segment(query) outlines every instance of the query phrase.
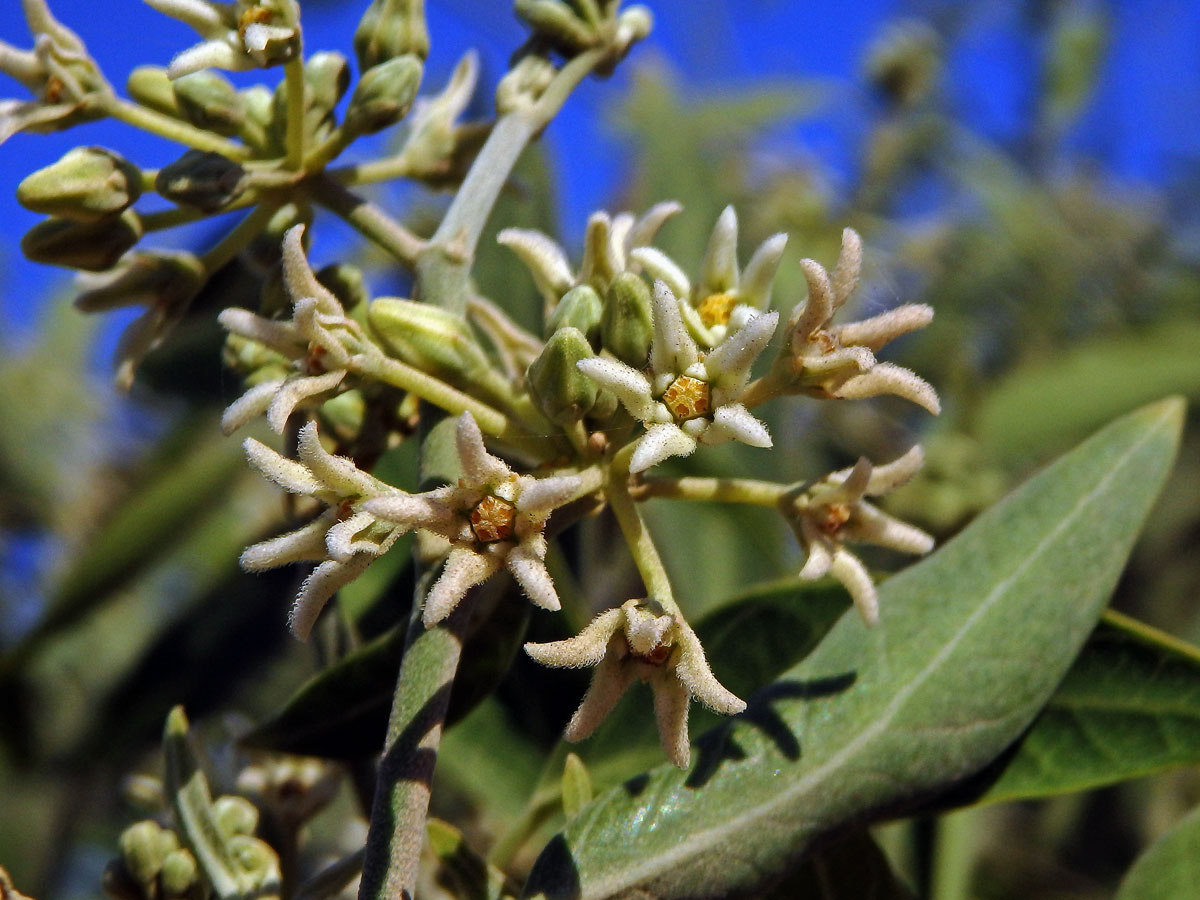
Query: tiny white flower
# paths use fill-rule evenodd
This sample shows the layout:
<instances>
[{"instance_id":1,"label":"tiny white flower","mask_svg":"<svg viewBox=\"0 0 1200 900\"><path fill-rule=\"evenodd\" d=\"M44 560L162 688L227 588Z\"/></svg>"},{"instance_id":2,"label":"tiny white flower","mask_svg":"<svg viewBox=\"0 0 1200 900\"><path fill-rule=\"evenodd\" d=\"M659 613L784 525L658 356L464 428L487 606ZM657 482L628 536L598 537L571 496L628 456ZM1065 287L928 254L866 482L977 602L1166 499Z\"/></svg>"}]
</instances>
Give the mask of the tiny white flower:
<instances>
[{"instance_id":1,"label":"tiny white flower","mask_svg":"<svg viewBox=\"0 0 1200 900\"><path fill-rule=\"evenodd\" d=\"M921 468L924 458L922 449L917 446L887 465L876 467L863 458L854 466L831 474L810 485L797 496L790 510L790 522L808 557L798 576L806 580L831 575L846 587L865 622L872 626L878 619L878 597L870 576L858 558L845 548L844 541L870 543L913 554L926 554L933 548L933 538L923 531L884 513L864 498L884 495L910 480Z\"/></svg>"},{"instance_id":2,"label":"tiny white flower","mask_svg":"<svg viewBox=\"0 0 1200 900\"><path fill-rule=\"evenodd\" d=\"M746 410L740 399L749 379L752 364L769 342L778 321L777 312L755 316L706 355L702 354L682 321L679 301L664 282L655 282L649 377L622 362L598 357L579 361L578 370L615 394L626 409L646 426L647 432L638 439L629 470L638 473L670 457L690 455L699 444L718 444L735 440L757 447L770 447L772 442L766 427Z\"/></svg>"},{"instance_id":3,"label":"tiny white flower","mask_svg":"<svg viewBox=\"0 0 1200 900\"><path fill-rule=\"evenodd\" d=\"M506 566L533 604L553 611L561 607L544 560L547 550L543 530L553 510L598 487L577 474L543 477L516 474L507 464L487 451L482 434L470 413L463 413L457 422L456 445L463 475L457 484L414 495L393 491L365 502L363 510L371 515L405 529L420 528L445 538L452 546L442 573L429 592L423 616L425 624L430 627L448 616L471 588Z\"/></svg>"},{"instance_id":4,"label":"tiny white flower","mask_svg":"<svg viewBox=\"0 0 1200 900\"><path fill-rule=\"evenodd\" d=\"M690 762L690 749L687 725L689 703L694 698L716 712L731 715L742 712L746 704L719 683L708 666L700 641L681 616L667 612L657 601L636 599L602 613L574 638L545 644L526 643L525 650L532 658L548 666L574 668L595 667L591 685L567 727L563 738L573 742L587 738L611 711L633 681L648 682L652 688L660 741L670 761L684 769Z\"/></svg>"},{"instance_id":5,"label":"tiny white flower","mask_svg":"<svg viewBox=\"0 0 1200 900\"><path fill-rule=\"evenodd\" d=\"M296 26L283 17L278 3L269 3L258 0L237 0L233 2L216 2L212 0L144 0L153 8L190 26L204 38L202 42L176 55L168 68L168 76L173 79L210 67L237 71L269 66L285 61L295 55L299 46L299 33Z\"/></svg>"},{"instance_id":6,"label":"tiny white flower","mask_svg":"<svg viewBox=\"0 0 1200 900\"><path fill-rule=\"evenodd\" d=\"M801 263L809 289L809 298L794 309L788 325L789 341L777 364L781 378L795 391L823 398L857 399L891 393L918 404L935 415L940 412L940 403L933 387L907 368L876 360L874 353L896 337L930 324L934 311L925 304L908 304L863 321L841 325L831 325L832 318L857 287L862 255L861 239L853 229L843 231L842 249L832 276L818 263L808 258Z\"/></svg>"}]
</instances>

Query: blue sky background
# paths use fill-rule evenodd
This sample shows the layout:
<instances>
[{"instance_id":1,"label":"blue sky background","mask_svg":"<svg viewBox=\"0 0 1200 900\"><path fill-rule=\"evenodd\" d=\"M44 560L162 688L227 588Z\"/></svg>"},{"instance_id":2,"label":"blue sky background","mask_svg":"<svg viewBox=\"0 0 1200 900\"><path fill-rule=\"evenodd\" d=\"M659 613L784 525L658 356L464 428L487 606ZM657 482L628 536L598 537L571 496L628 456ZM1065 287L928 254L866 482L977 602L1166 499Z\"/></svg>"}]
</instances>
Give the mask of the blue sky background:
<instances>
[{"instance_id":1,"label":"blue sky background","mask_svg":"<svg viewBox=\"0 0 1200 900\"><path fill-rule=\"evenodd\" d=\"M862 91L860 65L864 50L888 20L948 7L944 4L874 0L837 4L807 0L712 0L702 3L662 0L652 4L658 24L649 42L635 51L635 62L664 57L692 91L791 77L831 79L851 94ZM1105 5L1113 22L1113 41L1096 97L1069 141L1072 148L1124 181L1164 184L1192 174L1200 149L1200 3L1187 0L1127 0ZM95 143L125 151L145 166L162 165L180 151L116 123L103 122L48 136L19 135L0 147L0 217L4 235L0 255L0 344L28 330L53 289L69 286L70 274L21 260L18 239L39 218L16 204L12 191L20 177L81 143ZM1031 111L1037 53L1022 19L1024 3L973 3L966 39L954 45L947 84L953 106L978 130L1001 143L1017 139ZM563 172L562 223L568 234L577 233L589 211L610 202L627 167L627 150L605 122L605 112L621 99L631 68L627 65L612 81L587 83L552 127L547 139ZM116 85L136 63L166 64L174 53L195 41L194 32L133 0L51 0L61 21L79 32ZM473 45L483 53L485 79L492 84L524 32L501 0L431 0L426 4L434 43L425 85L439 88L461 53ZM821 118L795 126L788 134L835 173L846 173L852 164L857 122L834 102ZM309 50L328 48L350 53L350 39L361 4L325 1L304 6ZM22 47L29 43L15 0L1 0L0 38ZM0 94L20 96L21 87L8 81Z\"/></svg>"}]
</instances>

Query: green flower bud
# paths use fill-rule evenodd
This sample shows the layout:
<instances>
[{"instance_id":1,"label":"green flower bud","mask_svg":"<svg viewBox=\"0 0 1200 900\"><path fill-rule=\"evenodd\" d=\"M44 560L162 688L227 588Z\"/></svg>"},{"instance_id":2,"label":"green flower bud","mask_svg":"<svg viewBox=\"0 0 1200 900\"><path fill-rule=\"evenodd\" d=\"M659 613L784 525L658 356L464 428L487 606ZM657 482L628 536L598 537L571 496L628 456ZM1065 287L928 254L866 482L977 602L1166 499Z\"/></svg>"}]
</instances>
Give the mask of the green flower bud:
<instances>
[{"instance_id":1,"label":"green flower bud","mask_svg":"<svg viewBox=\"0 0 1200 900\"><path fill-rule=\"evenodd\" d=\"M329 51L315 53L305 62L305 104L304 129L306 136L318 142L328 136L335 126L333 111L349 87L351 74L348 60L340 53ZM273 95L272 120L272 135L281 147L285 137L287 116L287 95L286 82L281 82Z\"/></svg>"},{"instance_id":2,"label":"green flower bud","mask_svg":"<svg viewBox=\"0 0 1200 900\"><path fill-rule=\"evenodd\" d=\"M516 14L528 24L538 36L547 40L566 55L573 55L598 43L600 37L596 30L586 22L567 4L558 0L515 0L514 7Z\"/></svg>"},{"instance_id":3,"label":"green flower bud","mask_svg":"<svg viewBox=\"0 0 1200 900\"><path fill-rule=\"evenodd\" d=\"M244 192L247 181L247 173L241 166L218 153L190 149L178 160L160 169L155 181L155 189L166 198L180 204L194 207L208 213L217 212L234 201Z\"/></svg>"},{"instance_id":4,"label":"green flower bud","mask_svg":"<svg viewBox=\"0 0 1200 900\"><path fill-rule=\"evenodd\" d=\"M229 840L229 848L240 869L248 876L252 886L256 890L271 886L277 886L280 879L280 868L278 856L272 847L260 839L243 835L236 835Z\"/></svg>"},{"instance_id":5,"label":"green flower bud","mask_svg":"<svg viewBox=\"0 0 1200 900\"><path fill-rule=\"evenodd\" d=\"M470 327L462 317L432 305L404 299L383 297L372 301L368 310L369 324L389 352L413 366L441 375L472 377L476 373L490 369L490 364Z\"/></svg>"},{"instance_id":6,"label":"green flower bud","mask_svg":"<svg viewBox=\"0 0 1200 900\"><path fill-rule=\"evenodd\" d=\"M607 293L601 325L601 345L618 359L635 368L642 368L646 363L653 334L651 290L641 277L628 272L622 272L614 278Z\"/></svg>"},{"instance_id":7,"label":"green flower bud","mask_svg":"<svg viewBox=\"0 0 1200 900\"><path fill-rule=\"evenodd\" d=\"M197 863L190 851L185 848L181 848L170 853L163 862L160 877L160 884L164 893L168 897L175 897L185 895L199 879L199 872Z\"/></svg>"},{"instance_id":8,"label":"green flower bud","mask_svg":"<svg viewBox=\"0 0 1200 900\"><path fill-rule=\"evenodd\" d=\"M75 306L83 312L94 312L135 305L174 309L190 300L200 290L206 279L206 271L201 261L191 253L171 251L147 251L128 254L112 270L97 278L92 276L93 284L76 297Z\"/></svg>"},{"instance_id":9,"label":"green flower bud","mask_svg":"<svg viewBox=\"0 0 1200 900\"><path fill-rule=\"evenodd\" d=\"M497 112L502 115L514 112L528 107L535 103L554 78L556 70L553 64L543 56L531 53L522 57L501 79L497 86L495 97Z\"/></svg>"},{"instance_id":10,"label":"green flower bud","mask_svg":"<svg viewBox=\"0 0 1200 900\"><path fill-rule=\"evenodd\" d=\"M555 307L548 320L546 331L551 335L565 327L571 327L579 330L590 341L595 341L599 337L604 305L596 290L589 285L579 285L567 292Z\"/></svg>"},{"instance_id":11,"label":"green flower bud","mask_svg":"<svg viewBox=\"0 0 1200 900\"><path fill-rule=\"evenodd\" d=\"M109 270L124 253L135 245L142 235L141 221L134 211L127 209L118 216L110 216L95 222L81 222L55 217L40 222L27 232L21 242L22 252L32 261L97 272Z\"/></svg>"},{"instance_id":12,"label":"green flower bud","mask_svg":"<svg viewBox=\"0 0 1200 900\"><path fill-rule=\"evenodd\" d=\"M345 114L343 128L351 135L374 133L400 121L407 113L417 94L421 81L423 66L419 58L411 53L377 65L364 73L354 91Z\"/></svg>"},{"instance_id":13,"label":"green flower bud","mask_svg":"<svg viewBox=\"0 0 1200 900\"><path fill-rule=\"evenodd\" d=\"M244 101L229 80L212 70L204 70L177 78L172 84L179 109L185 119L200 128L228 137L238 135L245 123L246 113Z\"/></svg>"},{"instance_id":14,"label":"green flower bud","mask_svg":"<svg viewBox=\"0 0 1200 900\"><path fill-rule=\"evenodd\" d=\"M178 848L179 844L174 832L164 829L153 820L145 820L128 827L121 835L119 840L122 862L126 871L137 882L144 885L149 884L156 879L168 854Z\"/></svg>"},{"instance_id":15,"label":"green flower bud","mask_svg":"<svg viewBox=\"0 0 1200 900\"><path fill-rule=\"evenodd\" d=\"M99 147L80 147L71 150L55 163L28 175L17 188L17 196L20 203L32 211L87 222L94 222L126 209L139 197L142 187L141 170L115 152Z\"/></svg>"},{"instance_id":16,"label":"green flower bud","mask_svg":"<svg viewBox=\"0 0 1200 900\"><path fill-rule=\"evenodd\" d=\"M213 814L219 827L227 836L242 835L253 835L257 829L259 818L259 810L255 805L244 797L233 795L225 795L217 798L213 803Z\"/></svg>"},{"instance_id":17,"label":"green flower bud","mask_svg":"<svg viewBox=\"0 0 1200 900\"><path fill-rule=\"evenodd\" d=\"M252 123L266 132L271 126L273 114L273 92L263 85L255 85L239 92L248 123Z\"/></svg>"},{"instance_id":18,"label":"green flower bud","mask_svg":"<svg viewBox=\"0 0 1200 900\"><path fill-rule=\"evenodd\" d=\"M177 118L182 118L182 113L178 105L173 84L165 68L154 66L141 66L134 69L128 77L126 87L130 96L141 105L167 115Z\"/></svg>"},{"instance_id":19,"label":"green flower bud","mask_svg":"<svg viewBox=\"0 0 1200 900\"><path fill-rule=\"evenodd\" d=\"M423 0L373 0L362 17L354 35L353 43L361 71L365 72L378 65L396 57L412 54L423 60L427 57L429 49L429 38L425 20Z\"/></svg>"},{"instance_id":20,"label":"green flower bud","mask_svg":"<svg viewBox=\"0 0 1200 900\"><path fill-rule=\"evenodd\" d=\"M319 283L331 291L346 310L350 310L370 300L370 294L360 268L347 264L330 264L316 272L316 277Z\"/></svg>"},{"instance_id":21,"label":"green flower bud","mask_svg":"<svg viewBox=\"0 0 1200 900\"><path fill-rule=\"evenodd\" d=\"M557 330L547 342L543 351L530 365L528 371L528 383L535 401L542 412L555 423L564 426L579 420L589 412L596 403L598 388L596 382L580 372L576 364L581 360L595 356L584 334L576 328L567 326Z\"/></svg>"}]
</instances>

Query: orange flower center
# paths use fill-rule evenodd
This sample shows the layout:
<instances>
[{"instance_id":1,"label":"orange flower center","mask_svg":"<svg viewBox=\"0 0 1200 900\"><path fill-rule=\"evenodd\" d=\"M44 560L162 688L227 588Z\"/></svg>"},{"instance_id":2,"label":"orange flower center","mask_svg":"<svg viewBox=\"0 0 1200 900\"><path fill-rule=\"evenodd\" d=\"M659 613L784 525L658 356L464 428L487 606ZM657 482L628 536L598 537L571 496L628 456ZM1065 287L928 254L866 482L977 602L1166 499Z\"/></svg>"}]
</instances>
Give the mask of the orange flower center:
<instances>
[{"instance_id":1,"label":"orange flower center","mask_svg":"<svg viewBox=\"0 0 1200 900\"><path fill-rule=\"evenodd\" d=\"M728 323L732 312L737 302L736 296L728 293L718 293L707 296L699 305L697 310L703 324L710 328L716 325L723 325Z\"/></svg>"},{"instance_id":2,"label":"orange flower center","mask_svg":"<svg viewBox=\"0 0 1200 900\"><path fill-rule=\"evenodd\" d=\"M677 421L684 421L706 415L710 410L710 387L707 383L688 376L679 376L667 389L662 396L662 401Z\"/></svg>"},{"instance_id":3,"label":"orange flower center","mask_svg":"<svg viewBox=\"0 0 1200 900\"><path fill-rule=\"evenodd\" d=\"M470 513L469 518L472 530L478 540L485 543L501 541L511 538L515 516L515 508L512 503L489 494L481 500Z\"/></svg>"},{"instance_id":4,"label":"orange flower center","mask_svg":"<svg viewBox=\"0 0 1200 900\"><path fill-rule=\"evenodd\" d=\"M850 505L845 504L830 504L819 515L817 522L818 527L827 534L834 534L848 521L851 515Z\"/></svg>"}]
</instances>

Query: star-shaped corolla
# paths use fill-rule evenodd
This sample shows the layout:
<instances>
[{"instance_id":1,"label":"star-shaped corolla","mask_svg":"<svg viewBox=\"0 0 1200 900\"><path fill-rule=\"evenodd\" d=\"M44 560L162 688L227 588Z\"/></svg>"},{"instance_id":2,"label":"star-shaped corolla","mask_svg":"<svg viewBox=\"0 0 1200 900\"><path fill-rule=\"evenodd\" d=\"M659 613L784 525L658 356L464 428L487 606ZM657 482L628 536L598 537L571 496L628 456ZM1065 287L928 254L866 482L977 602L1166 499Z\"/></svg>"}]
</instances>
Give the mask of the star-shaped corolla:
<instances>
[{"instance_id":1,"label":"star-shaped corolla","mask_svg":"<svg viewBox=\"0 0 1200 900\"><path fill-rule=\"evenodd\" d=\"M301 528L246 548L239 561L246 571L261 571L296 562L319 562L303 584L289 616L289 626L297 638L306 641L320 612L335 592L361 574L374 559L386 552L407 528L381 521L363 509L365 499L394 491L392 487L359 469L351 460L331 454L322 446L315 423L310 422L299 431L297 460L288 459L254 439L247 439L244 445L249 461L269 480L290 493L311 497L323 502L329 508Z\"/></svg>"},{"instance_id":2,"label":"star-shaped corolla","mask_svg":"<svg viewBox=\"0 0 1200 900\"><path fill-rule=\"evenodd\" d=\"M294 23L296 19L294 0L237 0L233 2L215 2L211 0L144 0L147 4L160 12L184 22L198 32L206 40L176 55L168 68L168 75L173 79L210 67L237 71L269 66L285 61L295 55L299 47L299 32Z\"/></svg>"},{"instance_id":3,"label":"star-shaped corolla","mask_svg":"<svg viewBox=\"0 0 1200 900\"><path fill-rule=\"evenodd\" d=\"M809 289L808 300L795 307L788 325L789 340L776 365L776 379L788 386L788 390L823 398L855 399L891 393L918 404L935 415L940 411L940 403L933 387L907 368L876 360L874 353L893 339L929 324L934 311L925 304L907 304L866 320L840 325L831 325L832 318L857 287L863 249L857 232L845 228L840 255L832 276L815 260L807 259L801 263Z\"/></svg>"},{"instance_id":4,"label":"star-shaped corolla","mask_svg":"<svg viewBox=\"0 0 1200 900\"><path fill-rule=\"evenodd\" d=\"M458 483L416 495L393 491L363 504L368 514L405 529L420 528L445 538L451 546L442 573L428 593L423 616L426 626L432 626L450 614L472 587L486 580L502 567L507 567L532 602L549 611L561 607L545 562L547 547L543 529L553 510L600 487L599 471L590 479L578 474L543 477L516 474L505 462L488 452L475 419L467 412L457 420L456 443L462 475Z\"/></svg>"},{"instance_id":5,"label":"star-shaped corolla","mask_svg":"<svg viewBox=\"0 0 1200 900\"><path fill-rule=\"evenodd\" d=\"M570 289L579 285L590 285L603 297L615 277L623 272L641 273L634 255L638 249L647 247L665 222L683 208L677 202L663 202L655 205L638 219L625 211L612 218L604 211L594 213L589 219L585 237L583 258L578 273L573 273L564 248L539 230L512 228L501 231L496 240L514 251L529 269L550 310Z\"/></svg>"},{"instance_id":6,"label":"star-shaped corolla","mask_svg":"<svg viewBox=\"0 0 1200 900\"><path fill-rule=\"evenodd\" d=\"M845 541L870 543L913 554L927 554L935 544L933 538L923 531L884 513L865 499L888 493L911 479L921 468L924 458L922 449L918 445L903 456L884 466L875 467L864 458L854 466L831 474L809 486L796 497L789 512L790 523L808 555L799 577L809 580L831 575L846 587L862 617L868 625L876 624L879 615L878 596L870 576L860 560L844 547Z\"/></svg>"},{"instance_id":7,"label":"star-shaped corolla","mask_svg":"<svg viewBox=\"0 0 1200 900\"><path fill-rule=\"evenodd\" d=\"M754 316L766 311L770 305L772 284L787 245L787 234L779 233L769 238L758 247L744 270L740 272L737 255L738 221L734 207L728 206L720 215L713 229L701 267L701 278L695 285L677 264L656 247L633 248L628 255L652 278L663 281L681 301L681 308L687 328L703 347L715 347L731 333L741 328Z\"/></svg>"},{"instance_id":8,"label":"star-shaped corolla","mask_svg":"<svg viewBox=\"0 0 1200 900\"><path fill-rule=\"evenodd\" d=\"M655 283L653 298L653 339L651 345L649 375L618 361L599 357L582 360L577 364L580 371L614 393L632 416L640 420L648 429L637 441L629 471L639 473L670 457L690 455L699 444L718 444L735 440L760 448L773 445L765 425L748 412L739 400L749 380L751 365L769 342L778 321L777 313L758 314L707 354L702 354L682 321L679 301L664 282Z\"/></svg>"},{"instance_id":9,"label":"star-shaped corolla","mask_svg":"<svg viewBox=\"0 0 1200 900\"><path fill-rule=\"evenodd\" d=\"M347 374L346 368L351 356L370 347L360 325L348 317L337 298L318 281L308 264L301 241L304 226L295 226L286 233L283 243L283 271L286 288L294 303L294 314L290 321L270 320L240 308L225 309L217 319L232 333L270 348L292 362L293 374L257 383L227 408L222 418L222 428L227 435L264 412L272 429L281 434L289 417L296 408L311 398L326 394L340 387Z\"/></svg>"},{"instance_id":10,"label":"star-shaped corolla","mask_svg":"<svg viewBox=\"0 0 1200 900\"><path fill-rule=\"evenodd\" d=\"M525 651L535 660L551 667L595 667L592 683L564 733L565 740L574 742L588 737L615 706L628 687L635 681L648 682L653 692L657 723L662 745L669 759L682 769L690 763L690 749L687 724L689 703L694 698L716 712L731 715L744 711L746 704L719 683L708 666L700 640L679 614L670 613L656 600L634 600L600 614L574 638L546 644L525 643Z\"/></svg>"}]
</instances>

